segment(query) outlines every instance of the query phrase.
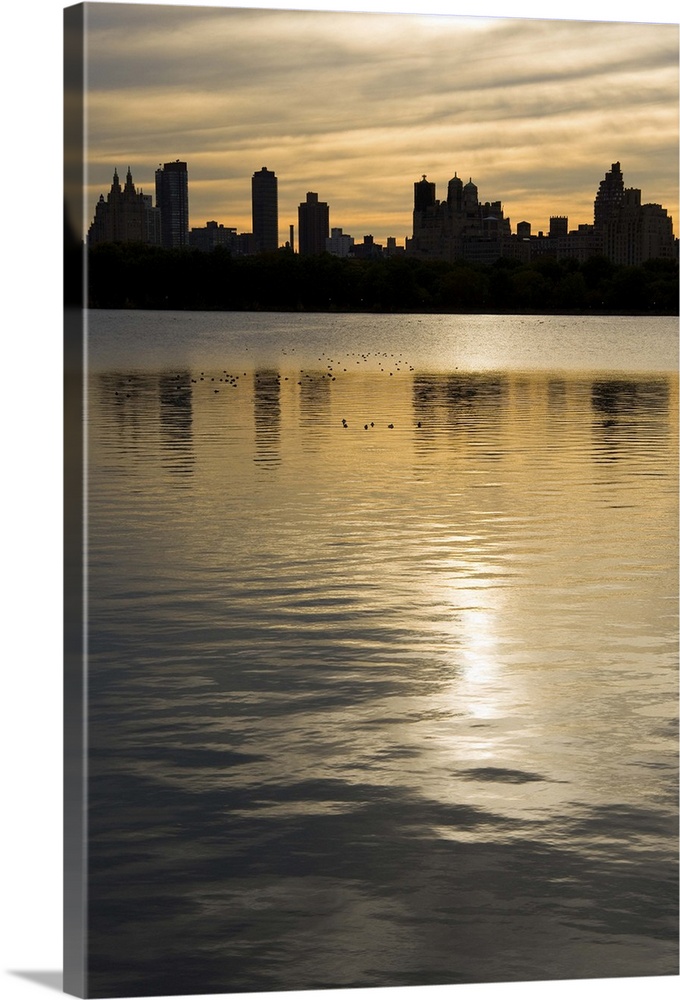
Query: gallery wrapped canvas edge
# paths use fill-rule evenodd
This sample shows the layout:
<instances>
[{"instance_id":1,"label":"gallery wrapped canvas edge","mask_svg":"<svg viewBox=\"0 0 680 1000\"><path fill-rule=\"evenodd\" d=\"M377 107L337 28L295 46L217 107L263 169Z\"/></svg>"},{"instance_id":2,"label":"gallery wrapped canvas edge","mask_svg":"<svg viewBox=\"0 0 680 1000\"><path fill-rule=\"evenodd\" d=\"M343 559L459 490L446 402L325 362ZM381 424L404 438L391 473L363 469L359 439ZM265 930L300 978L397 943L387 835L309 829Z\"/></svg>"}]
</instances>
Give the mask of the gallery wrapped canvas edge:
<instances>
[{"instance_id":1,"label":"gallery wrapped canvas edge","mask_svg":"<svg viewBox=\"0 0 680 1000\"><path fill-rule=\"evenodd\" d=\"M64 793L63 924L64 992L82 997L87 996L86 951L86 710L86 603L85 465L84 374L85 268L84 248L79 235L83 230L84 153L84 64L86 5L80 4L63 9L64 114L63 159L64 178L63 397L64 582L63 665L64 699Z\"/></svg>"}]
</instances>

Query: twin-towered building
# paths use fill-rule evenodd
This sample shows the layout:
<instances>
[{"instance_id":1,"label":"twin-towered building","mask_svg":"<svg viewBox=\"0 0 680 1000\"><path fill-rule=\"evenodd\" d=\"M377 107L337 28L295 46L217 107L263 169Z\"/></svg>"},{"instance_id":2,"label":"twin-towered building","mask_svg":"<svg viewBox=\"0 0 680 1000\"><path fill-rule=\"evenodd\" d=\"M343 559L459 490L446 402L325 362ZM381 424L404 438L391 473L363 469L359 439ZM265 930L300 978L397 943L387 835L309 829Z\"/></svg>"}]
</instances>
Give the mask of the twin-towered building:
<instances>
[{"instance_id":1,"label":"twin-towered building","mask_svg":"<svg viewBox=\"0 0 680 1000\"><path fill-rule=\"evenodd\" d=\"M641 190L624 188L620 164L616 162L600 183L594 204L594 221L569 231L567 216L551 216L548 234L541 231L533 236L530 222L519 222L514 235L499 201L480 202L477 188L471 178L466 185L456 175L449 181L446 200L437 201L435 186L424 177L414 185L413 236L407 243L407 254L424 259L492 263L503 256L523 260L544 256L582 260L602 254L616 264L637 265L651 258L677 258L677 242L674 237L672 220L659 204L642 204Z\"/></svg>"},{"instance_id":2,"label":"twin-towered building","mask_svg":"<svg viewBox=\"0 0 680 1000\"><path fill-rule=\"evenodd\" d=\"M385 248L368 235L361 244L337 227L330 230L330 209L316 192L309 192L298 208L298 252L303 255L316 255L327 252L335 256L369 259L403 253L422 259L491 263L504 256L524 261L543 256L581 260L601 254L617 264L636 265L653 258L677 258L677 247L671 218L659 204L643 204L640 189L625 188L619 162L604 175L595 198L593 222L569 231L567 216L551 216L549 231L533 234L530 222L519 222L514 234L500 201L481 201L472 177L466 184L456 174L448 181L446 199L437 201L435 184L424 176L414 184L413 233L402 249L391 236ZM123 187L115 170L109 196L100 195L88 236L89 245L107 242L140 242L170 248L193 247L207 252L221 246L238 256L279 250L278 181L275 173L263 166L251 179L252 233L237 233L236 229L209 220L204 227L189 229L187 162L179 160L161 165L156 171L156 206L150 196L136 190L129 167ZM290 225L290 240L284 247L294 251L294 226Z\"/></svg>"},{"instance_id":3,"label":"twin-towered building","mask_svg":"<svg viewBox=\"0 0 680 1000\"><path fill-rule=\"evenodd\" d=\"M99 243L119 243L138 242L159 245L161 240L160 217L159 209L153 207L151 195L145 195L141 190L137 191L133 182L130 168L128 168L125 185L121 186L117 170L115 170L110 191L106 198L101 194L95 208L94 218L88 233L88 244L93 245Z\"/></svg>"}]
</instances>

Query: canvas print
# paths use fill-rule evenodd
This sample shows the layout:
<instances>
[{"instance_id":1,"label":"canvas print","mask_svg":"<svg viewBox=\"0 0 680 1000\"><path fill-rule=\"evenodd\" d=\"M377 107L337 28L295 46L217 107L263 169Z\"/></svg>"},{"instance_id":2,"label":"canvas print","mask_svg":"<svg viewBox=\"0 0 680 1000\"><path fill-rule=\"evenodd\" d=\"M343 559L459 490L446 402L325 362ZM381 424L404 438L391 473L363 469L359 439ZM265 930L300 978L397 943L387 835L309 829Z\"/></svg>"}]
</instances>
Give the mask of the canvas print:
<instances>
[{"instance_id":1,"label":"canvas print","mask_svg":"<svg viewBox=\"0 0 680 1000\"><path fill-rule=\"evenodd\" d=\"M678 972L678 548L678 25L88 2L65 9L66 846L65 989L80 997L112 997L654 977Z\"/></svg>"}]
</instances>

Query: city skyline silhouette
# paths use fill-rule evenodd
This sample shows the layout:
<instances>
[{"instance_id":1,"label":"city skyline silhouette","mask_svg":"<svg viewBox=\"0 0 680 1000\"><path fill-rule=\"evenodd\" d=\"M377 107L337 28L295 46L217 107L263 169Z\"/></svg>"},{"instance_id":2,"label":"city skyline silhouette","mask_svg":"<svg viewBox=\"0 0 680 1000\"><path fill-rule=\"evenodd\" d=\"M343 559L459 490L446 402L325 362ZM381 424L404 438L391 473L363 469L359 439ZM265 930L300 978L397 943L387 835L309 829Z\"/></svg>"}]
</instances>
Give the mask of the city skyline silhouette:
<instances>
[{"instance_id":1,"label":"city skyline silhouette","mask_svg":"<svg viewBox=\"0 0 680 1000\"><path fill-rule=\"evenodd\" d=\"M212 218L243 231L250 230L250 189L244 181L264 164L276 171L279 181L279 243L283 243L308 190L331 205L336 224L360 237L369 232L381 243L390 235L401 241L411 230L411 184L424 173L443 184L454 172L475 178L484 197L501 199L512 222L528 219L537 229L547 229L550 215L568 215L574 226L592 221L593 172L619 159L636 185L678 219L678 42L676 25L402 14L292 11L218 7L97 4L89 7L88 90L88 204L109 186L113 165L123 172L129 164L139 186L151 192L157 159L188 161L191 173L190 226L200 226Z\"/></svg>"}]
</instances>

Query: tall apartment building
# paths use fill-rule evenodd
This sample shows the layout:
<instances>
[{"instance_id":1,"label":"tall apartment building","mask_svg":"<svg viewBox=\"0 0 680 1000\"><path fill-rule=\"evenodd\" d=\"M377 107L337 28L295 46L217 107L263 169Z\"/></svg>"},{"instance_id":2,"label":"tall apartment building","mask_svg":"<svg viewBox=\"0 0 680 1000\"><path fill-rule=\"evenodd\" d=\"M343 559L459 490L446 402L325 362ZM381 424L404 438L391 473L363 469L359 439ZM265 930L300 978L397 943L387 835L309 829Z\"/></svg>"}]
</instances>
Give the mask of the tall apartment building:
<instances>
[{"instance_id":1,"label":"tall apartment building","mask_svg":"<svg viewBox=\"0 0 680 1000\"><path fill-rule=\"evenodd\" d=\"M161 232L161 243L164 248L174 248L188 246L189 217L188 202L188 178L187 163L178 160L171 163L165 163L156 170L156 203L160 210Z\"/></svg>"},{"instance_id":2,"label":"tall apartment building","mask_svg":"<svg viewBox=\"0 0 680 1000\"><path fill-rule=\"evenodd\" d=\"M319 201L317 193L307 192L306 201L300 204L298 210L298 235L299 253L303 255L321 254L326 251L326 241L329 236L329 208L327 203Z\"/></svg>"},{"instance_id":3,"label":"tall apartment building","mask_svg":"<svg viewBox=\"0 0 680 1000\"><path fill-rule=\"evenodd\" d=\"M675 258L675 247L672 218L668 216L667 211L657 204L643 204L641 190L633 188L625 188L620 163L614 163L601 182L594 206L594 229L601 241L602 253L615 264L635 266L654 258Z\"/></svg>"},{"instance_id":4,"label":"tall apartment building","mask_svg":"<svg viewBox=\"0 0 680 1000\"><path fill-rule=\"evenodd\" d=\"M278 223L278 201L277 178L274 172L264 167L259 171L255 172L252 177L251 185L252 203L252 229L256 252L276 251L279 246Z\"/></svg>"},{"instance_id":5,"label":"tall apartment building","mask_svg":"<svg viewBox=\"0 0 680 1000\"><path fill-rule=\"evenodd\" d=\"M615 215L623 203L624 191L624 182L619 161L611 165L611 170L606 172L604 178L600 182L598 191L594 203L594 224L597 232L602 233L609 222Z\"/></svg>"},{"instance_id":6,"label":"tall apartment building","mask_svg":"<svg viewBox=\"0 0 680 1000\"><path fill-rule=\"evenodd\" d=\"M89 230L87 239L88 245L117 242L137 242L151 244L160 244L159 211L153 208L151 196L135 189L130 168L128 168L125 185L121 187L117 169L114 173L111 188L106 198L101 194L96 206L94 218Z\"/></svg>"}]
</instances>

